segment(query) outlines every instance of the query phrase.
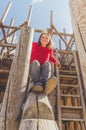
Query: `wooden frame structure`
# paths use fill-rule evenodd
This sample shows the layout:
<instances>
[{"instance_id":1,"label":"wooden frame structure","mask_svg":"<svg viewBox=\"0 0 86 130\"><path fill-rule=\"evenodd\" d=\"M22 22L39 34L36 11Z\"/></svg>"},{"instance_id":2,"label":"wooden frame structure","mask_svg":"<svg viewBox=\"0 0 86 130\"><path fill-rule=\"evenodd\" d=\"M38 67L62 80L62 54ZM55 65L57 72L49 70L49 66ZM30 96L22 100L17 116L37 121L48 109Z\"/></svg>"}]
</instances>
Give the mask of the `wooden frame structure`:
<instances>
[{"instance_id":1,"label":"wooden frame structure","mask_svg":"<svg viewBox=\"0 0 86 130\"><path fill-rule=\"evenodd\" d=\"M53 13L51 10L50 23L50 28L47 29L47 33L48 31L52 36L56 35L55 36L59 37L59 50L55 49L55 54L56 58L60 60L62 66L62 70L58 70L56 67L54 72L57 77L57 81L58 81L56 90L49 95L49 96L45 98L45 95L38 95L30 94L30 98L28 100L31 100L32 104L31 104L33 107L33 102L31 99L33 96L36 103L37 100L37 109L39 109L36 114L37 118L37 122L40 121L38 122L36 127L36 121L32 120L29 122L28 120L28 127L29 129L34 128L38 130L38 128L42 130L43 129L47 130L48 128L46 125L50 125L50 123L54 126L51 128L49 127L49 130L52 130L54 127L54 130L58 130L58 127L62 130L85 130L86 126L86 107L84 99L85 99L85 93L83 97L83 95L84 85L80 76L81 72L79 63L79 59L77 50L73 51L72 48L75 43L75 41L74 34L69 34L64 31L65 32L59 32L58 30L53 23ZM2 87L5 80L2 80L6 77L8 80L8 83L6 81L5 84L7 83L5 94L3 101L3 104L1 108L1 112L2 114L0 124L0 128L3 128L7 130L11 130L14 126L14 130L22 130L26 128L26 124L19 123L21 122L18 119L18 124L16 123L19 116L22 120L23 123L23 119L25 118L25 114L27 111L27 104L31 105L26 101L25 107L22 116L20 114L21 109L20 108L23 102L26 98L26 94L28 82L28 73L24 73L28 71L28 67L25 68L21 67L23 66L19 63L26 58L27 60L25 61L26 67L30 57L27 59L26 53L23 56L21 55L22 51L21 44L23 48L24 53L26 51L30 56L31 47L31 43L33 35L33 29L29 28L30 24L31 17L32 11L32 6L30 6L29 11L27 18L27 20L19 26L18 27L14 26L13 25L13 18L10 22L10 25L4 25L4 21L7 15L9 9L11 5L11 3L9 3L0 21L0 26L1 32L0 43L1 51L0 49L1 62L1 66L0 73L2 76L0 80ZM41 116L43 119L44 117L40 111L41 108L42 110L42 106L40 106L40 102L44 103L43 107L46 108L46 104L49 104L48 101L50 102L53 109L53 111L51 110L52 119L49 124L46 119L44 123L40 120ZM14 57L14 59L12 56L12 68L11 65L8 67L9 65L5 67L4 68L2 62L3 60L4 64L8 64L10 61L12 53L10 52L17 48L17 52ZM14 43L13 41L15 37L17 31L21 31L20 39L22 39L23 40L19 40L18 44ZM12 111L13 104L11 103L15 100L16 101L15 97L19 98L18 102L19 104L14 103L15 107ZM10 95L14 95L12 94L16 91L15 87L18 86L18 93L11 99ZM22 74L20 70L19 71L19 75L17 75L17 71L16 70L19 65L21 69L23 69ZM44 31L46 30L44 30L34 29L34 32L40 33ZM21 86L25 88L23 95L21 92ZM27 47L23 47L23 41L25 40L26 44ZM65 49L61 48L63 43L65 44ZM44 126L40 126L41 121L43 123L45 124ZM10 36L11 38L11 42L7 41ZM74 116L77 116L78 120L77 118L75 122ZM20 74L21 75L21 79L18 77L18 79L17 78ZM65 79L66 77L70 79L70 81ZM23 83L22 80L20 80L24 78L25 81ZM50 117L47 113L48 119L51 119ZM26 39L22 38L24 34L25 38L26 36ZM11 69L10 76L9 73L10 68L11 67ZM33 126L29 124L32 121ZM58 126L54 124L54 123L58 123ZM4 53L6 54L5 59L4 57ZM40 98L45 99L40 101ZM70 113L75 112L75 115ZM22 76L26 74L25 78ZM12 75L14 75L14 77L12 80ZM79 111L77 115L76 112L78 111L79 108ZM13 122L11 125L11 120L13 120ZM27 32L24 32L26 28ZM28 29L30 29L30 34L28 30ZM17 61L17 58L19 58L19 61ZM33 115L30 114L31 117L31 119ZM60 57L58 57L58 52L59 54ZM14 81L19 80L15 83ZM29 49L24 49L29 47ZM77 78L79 80L74 80ZM39 117L39 112L41 113ZM30 112L28 111L27 115ZM28 107L28 109L32 109L30 108ZM20 41L21 45L19 44ZM76 87L79 86L79 88ZM2 102L2 97L1 100ZM47 102L45 101L48 100ZM17 111L18 108L18 113ZM11 116L9 115L12 114ZM54 119L53 117L54 114Z\"/></svg>"}]
</instances>

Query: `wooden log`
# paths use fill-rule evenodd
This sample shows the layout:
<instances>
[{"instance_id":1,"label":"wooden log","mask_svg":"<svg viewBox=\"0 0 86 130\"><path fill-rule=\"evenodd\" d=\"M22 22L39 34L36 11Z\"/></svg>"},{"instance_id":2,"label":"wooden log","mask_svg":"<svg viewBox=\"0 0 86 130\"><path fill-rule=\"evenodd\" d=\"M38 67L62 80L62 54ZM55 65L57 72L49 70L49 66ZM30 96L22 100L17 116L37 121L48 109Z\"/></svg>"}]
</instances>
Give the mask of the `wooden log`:
<instances>
[{"instance_id":1,"label":"wooden log","mask_svg":"<svg viewBox=\"0 0 86 130\"><path fill-rule=\"evenodd\" d=\"M27 18L28 24L29 26L30 24L32 12L32 5L30 5L30 6Z\"/></svg>"},{"instance_id":2,"label":"wooden log","mask_svg":"<svg viewBox=\"0 0 86 130\"><path fill-rule=\"evenodd\" d=\"M26 120L27 119L21 121L21 125L19 130L58 130L58 128L56 122L53 120L37 119L30 119Z\"/></svg>"},{"instance_id":3,"label":"wooden log","mask_svg":"<svg viewBox=\"0 0 86 130\"><path fill-rule=\"evenodd\" d=\"M49 102L48 97L44 94L40 93L42 94L34 93L30 93L25 103L24 107L21 121L20 125L19 130L39 130L37 129L42 130L58 130L58 128L56 122L55 122L53 113L52 108Z\"/></svg>"},{"instance_id":4,"label":"wooden log","mask_svg":"<svg viewBox=\"0 0 86 130\"><path fill-rule=\"evenodd\" d=\"M0 46L5 47L7 47L16 48L16 44L6 43L0 43Z\"/></svg>"},{"instance_id":5,"label":"wooden log","mask_svg":"<svg viewBox=\"0 0 86 130\"><path fill-rule=\"evenodd\" d=\"M5 20L9 10L11 6L11 2L9 2L7 7L1 19L2 24Z\"/></svg>"},{"instance_id":6,"label":"wooden log","mask_svg":"<svg viewBox=\"0 0 86 130\"><path fill-rule=\"evenodd\" d=\"M3 129L10 130L18 130L18 127L19 123L18 119L21 109L22 103L25 97L27 86L28 77L29 71L29 67L30 59L31 49L33 37L34 30L26 25L22 27L20 37L17 46L16 51L12 64L8 80L6 89L4 98L3 100L3 104L1 109L0 122L0 130L5 130Z\"/></svg>"}]
</instances>

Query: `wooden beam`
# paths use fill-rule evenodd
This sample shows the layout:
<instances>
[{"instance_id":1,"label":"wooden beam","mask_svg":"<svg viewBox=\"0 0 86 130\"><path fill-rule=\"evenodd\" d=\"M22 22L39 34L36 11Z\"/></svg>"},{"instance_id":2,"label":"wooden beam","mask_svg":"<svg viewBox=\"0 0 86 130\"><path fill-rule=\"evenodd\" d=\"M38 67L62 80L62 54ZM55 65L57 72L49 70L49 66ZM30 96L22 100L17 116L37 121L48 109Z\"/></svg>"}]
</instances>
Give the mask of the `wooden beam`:
<instances>
[{"instance_id":1,"label":"wooden beam","mask_svg":"<svg viewBox=\"0 0 86 130\"><path fill-rule=\"evenodd\" d=\"M21 28L22 27L28 23L28 21L26 21L19 26L20 28L17 28L12 31L8 34L5 36L8 37L10 36L17 31L18 29L22 29ZM0 40L0 42L1 42L5 39L4 38Z\"/></svg>"},{"instance_id":2,"label":"wooden beam","mask_svg":"<svg viewBox=\"0 0 86 130\"><path fill-rule=\"evenodd\" d=\"M14 21L13 17L10 22L10 26L12 26ZM11 30L9 27L7 32L7 34L9 34ZM5 47L3 47L1 48L1 55ZM7 44L7 39L5 35L5 42ZM9 53L9 48L7 47L7 51ZM4 27L2 26L2 28ZM6 34L3 34L6 35ZM5 33L5 32L4 32Z\"/></svg>"},{"instance_id":3,"label":"wooden beam","mask_svg":"<svg viewBox=\"0 0 86 130\"><path fill-rule=\"evenodd\" d=\"M58 49L58 53L64 54L64 55L67 54L68 52L67 50L60 50ZM72 54L71 52L70 54ZM72 51L71 51L72 52Z\"/></svg>"},{"instance_id":4,"label":"wooden beam","mask_svg":"<svg viewBox=\"0 0 86 130\"><path fill-rule=\"evenodd\" d=\"M12 31L8 34L5 36L8 37L10 36L17 31L17 29L16 29ZM5 39L4 38L0 40L0 42L1 42Z\"/></svg>"},{"instance_id":5,"label":"wooden beam","mask_svg":"<svg viewBox=\"0 0 86 130\"><path fill-rule=\"evenodd\" d=\"M0 43L0 46L5 47L7 47L16 48L16 44L6 43L8 44L4 43Z\"/></svg>"},{"instance_id":6,"label":"wooden beam","mask_svg":"<svg viewBox=\"0 0 86 130\"><path fill-rule=\"evenodd\" d=\"M58 34L58 35L62 40L65 44L67 46L68 43L67 42L58 32L58 31L54 25L52 25L52 27Z\"/></svg>"},{"instance_id":7,"label":"wooden beam","mask_svg":"<svg viewBox=\"0 0 86 130\"><path fill-rule=\"evenodd\" d=\"M63 28L63 33L66 34L66 30L67 29ZM67 38L66 35L64 35L64 38L67 42Z\"/></svg>"},{"instance_id":8,"label":"wooden beam","mask_svg":"<svg viewBox=\"0 0 86 130\"><path fill-rule=\"evenodd\" d=\"M5 28L13 29L17 29L17 30L22 28L20 27L18 27L10 25L3 25L5 24L1 25Z\"/></svg>"},{"instance_id":9,"label":"wooden beam","mask_svg":"<svg viewBox=\"0 0 86 130\"><path fill-rule=\"evenodd\" d=\"M74 34L73 33L70 39L66 48L67 51L69 47L74 38Z\"/></svg>"},{"instance_id":10,"label":"wooden beam","mask_svg":"<svg viewBox=\"0 0 86 130\"><path fill-rule=\"evenodd\" d=\"M59 39L59 49L62 50L61 41L61 39Z\"/></svg>"},{"instance_id":11,"label":"wooden beam","mask_svg":"<svg viewBox=\"0 0 86 130\"><path fill-rule=\"evenodd\" d=\"M54 32L52 33L58 35L59 34L63 36L66 36L71 37L72 35L73 34L65 33L65 34L61 32L52 31ZM41 33L46 30L36 29L34 29L35 32Z\"/></svg>"},{"instance_id":12,"label":"wooden beam","mask_svg":"<svg viewBox=\"0 0 86 130\"><path fill-rule=\"evenodd\" d=\"M53 11L51 11L50 16L50 27L52 30L53 20Z\"/></svg>"},{"instance_id":13,"label":"wooden beam","mask_svg":"<svg viewBox=\"0 0 86 130\"><path fill-rule=\"evenodd\" d=\"M7 37L6 37L4 28L2 26L2 31L4 38L5 43L7 43Z\"/></svg>"},{"instance_id":14,"label":"wooden beam","mask_svg":"<svg viewBox=\"0 0 86 130\"><path fill-rule=\"evenodd\" d=\"M9 10L11 6L11 2L9 2L7 7L1 19L1 21L3 24L5 20Z\"/></svg>"},{"instance_id":15,"label":"wooden beam","mask_svg":"<svg viewBox=\"0 0 86 130\"><path fill-rule=\"evenodd\" d=\"M31 17L32 13L32 5L30 5L29 12L27 17L28 25L30 26Z\"/></svg>"},{"instance_id":16,"label":"wooden beam","mask_svg":"<svg viewBox=\"0 0 86 130\"><path fill-rule=\"evenodd\" d=\"M13 26L14 23L14 19L12 18L10 22L9 26ZM8 28L7 34L9 34L12 28Z\"/></svg>"},{"instance_id":17,"label":"wooden beam","mask_svg":"<svg viewBox=\"0 0 86 130\"><path fill-rule=\"evenodd\" d=\"M16 32L12 35L11 44L13 44L14 39L16 35Z\"/></svg>"}]
</instances>

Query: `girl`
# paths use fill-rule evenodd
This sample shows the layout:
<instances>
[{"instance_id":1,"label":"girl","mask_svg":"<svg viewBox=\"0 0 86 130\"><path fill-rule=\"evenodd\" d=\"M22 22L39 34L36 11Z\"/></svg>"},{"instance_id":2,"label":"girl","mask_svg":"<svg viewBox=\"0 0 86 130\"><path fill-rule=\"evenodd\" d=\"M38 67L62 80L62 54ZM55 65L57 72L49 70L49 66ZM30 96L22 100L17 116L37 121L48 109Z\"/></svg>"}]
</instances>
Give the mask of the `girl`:
<instances>
[{"instance_id":1,"label":"girl","mask_svg":"<svg viewBox=\"0 0 86 130\"><path fill-rule=\"evenodd\" d=\"M33 86L32 91L38 92L42 92L44 90L45 93L48 94L56 87L56 77L52 76L54 77L51 77L51 63L49 62L53 62L55 66L56 65L58 67L60 67L60 63L56 61L56 60L53 55L53 43L51 37L48 33L42 33L39 38L38 43L34 42L32 46L31 60L30 63L31 63L30 68L30 75L32 79L32 80L34 83L34 88Z\"/></svg>"}]
</instances>

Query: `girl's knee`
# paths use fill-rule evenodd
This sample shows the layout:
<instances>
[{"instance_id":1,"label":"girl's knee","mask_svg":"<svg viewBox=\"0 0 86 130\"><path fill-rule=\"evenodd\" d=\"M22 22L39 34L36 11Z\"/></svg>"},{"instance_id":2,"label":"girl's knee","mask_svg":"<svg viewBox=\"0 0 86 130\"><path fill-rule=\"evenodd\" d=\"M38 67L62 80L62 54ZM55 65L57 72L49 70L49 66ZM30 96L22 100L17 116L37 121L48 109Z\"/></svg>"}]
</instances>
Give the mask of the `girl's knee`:
<instances>
[{"instance_id":1,"label":"girl's knee","mask_svg":"<svg viewBox=\"0 0 86 130\"><path fill-rule=\"evenodd\" d=\"M43 65L44 67L51 68L51 63L49 62L45 62Z\"/></svg>"},{"instance_id":2,"label":"girl's knee","mask_svg":"<svg viewBox=\"0 0 86 130\"><path fill-rule=\"evenodd\" d=\"M31 64L31 65L38 66L40 65L39 61L37 60L33 60Z\"/></svg>"}]
</instances>

